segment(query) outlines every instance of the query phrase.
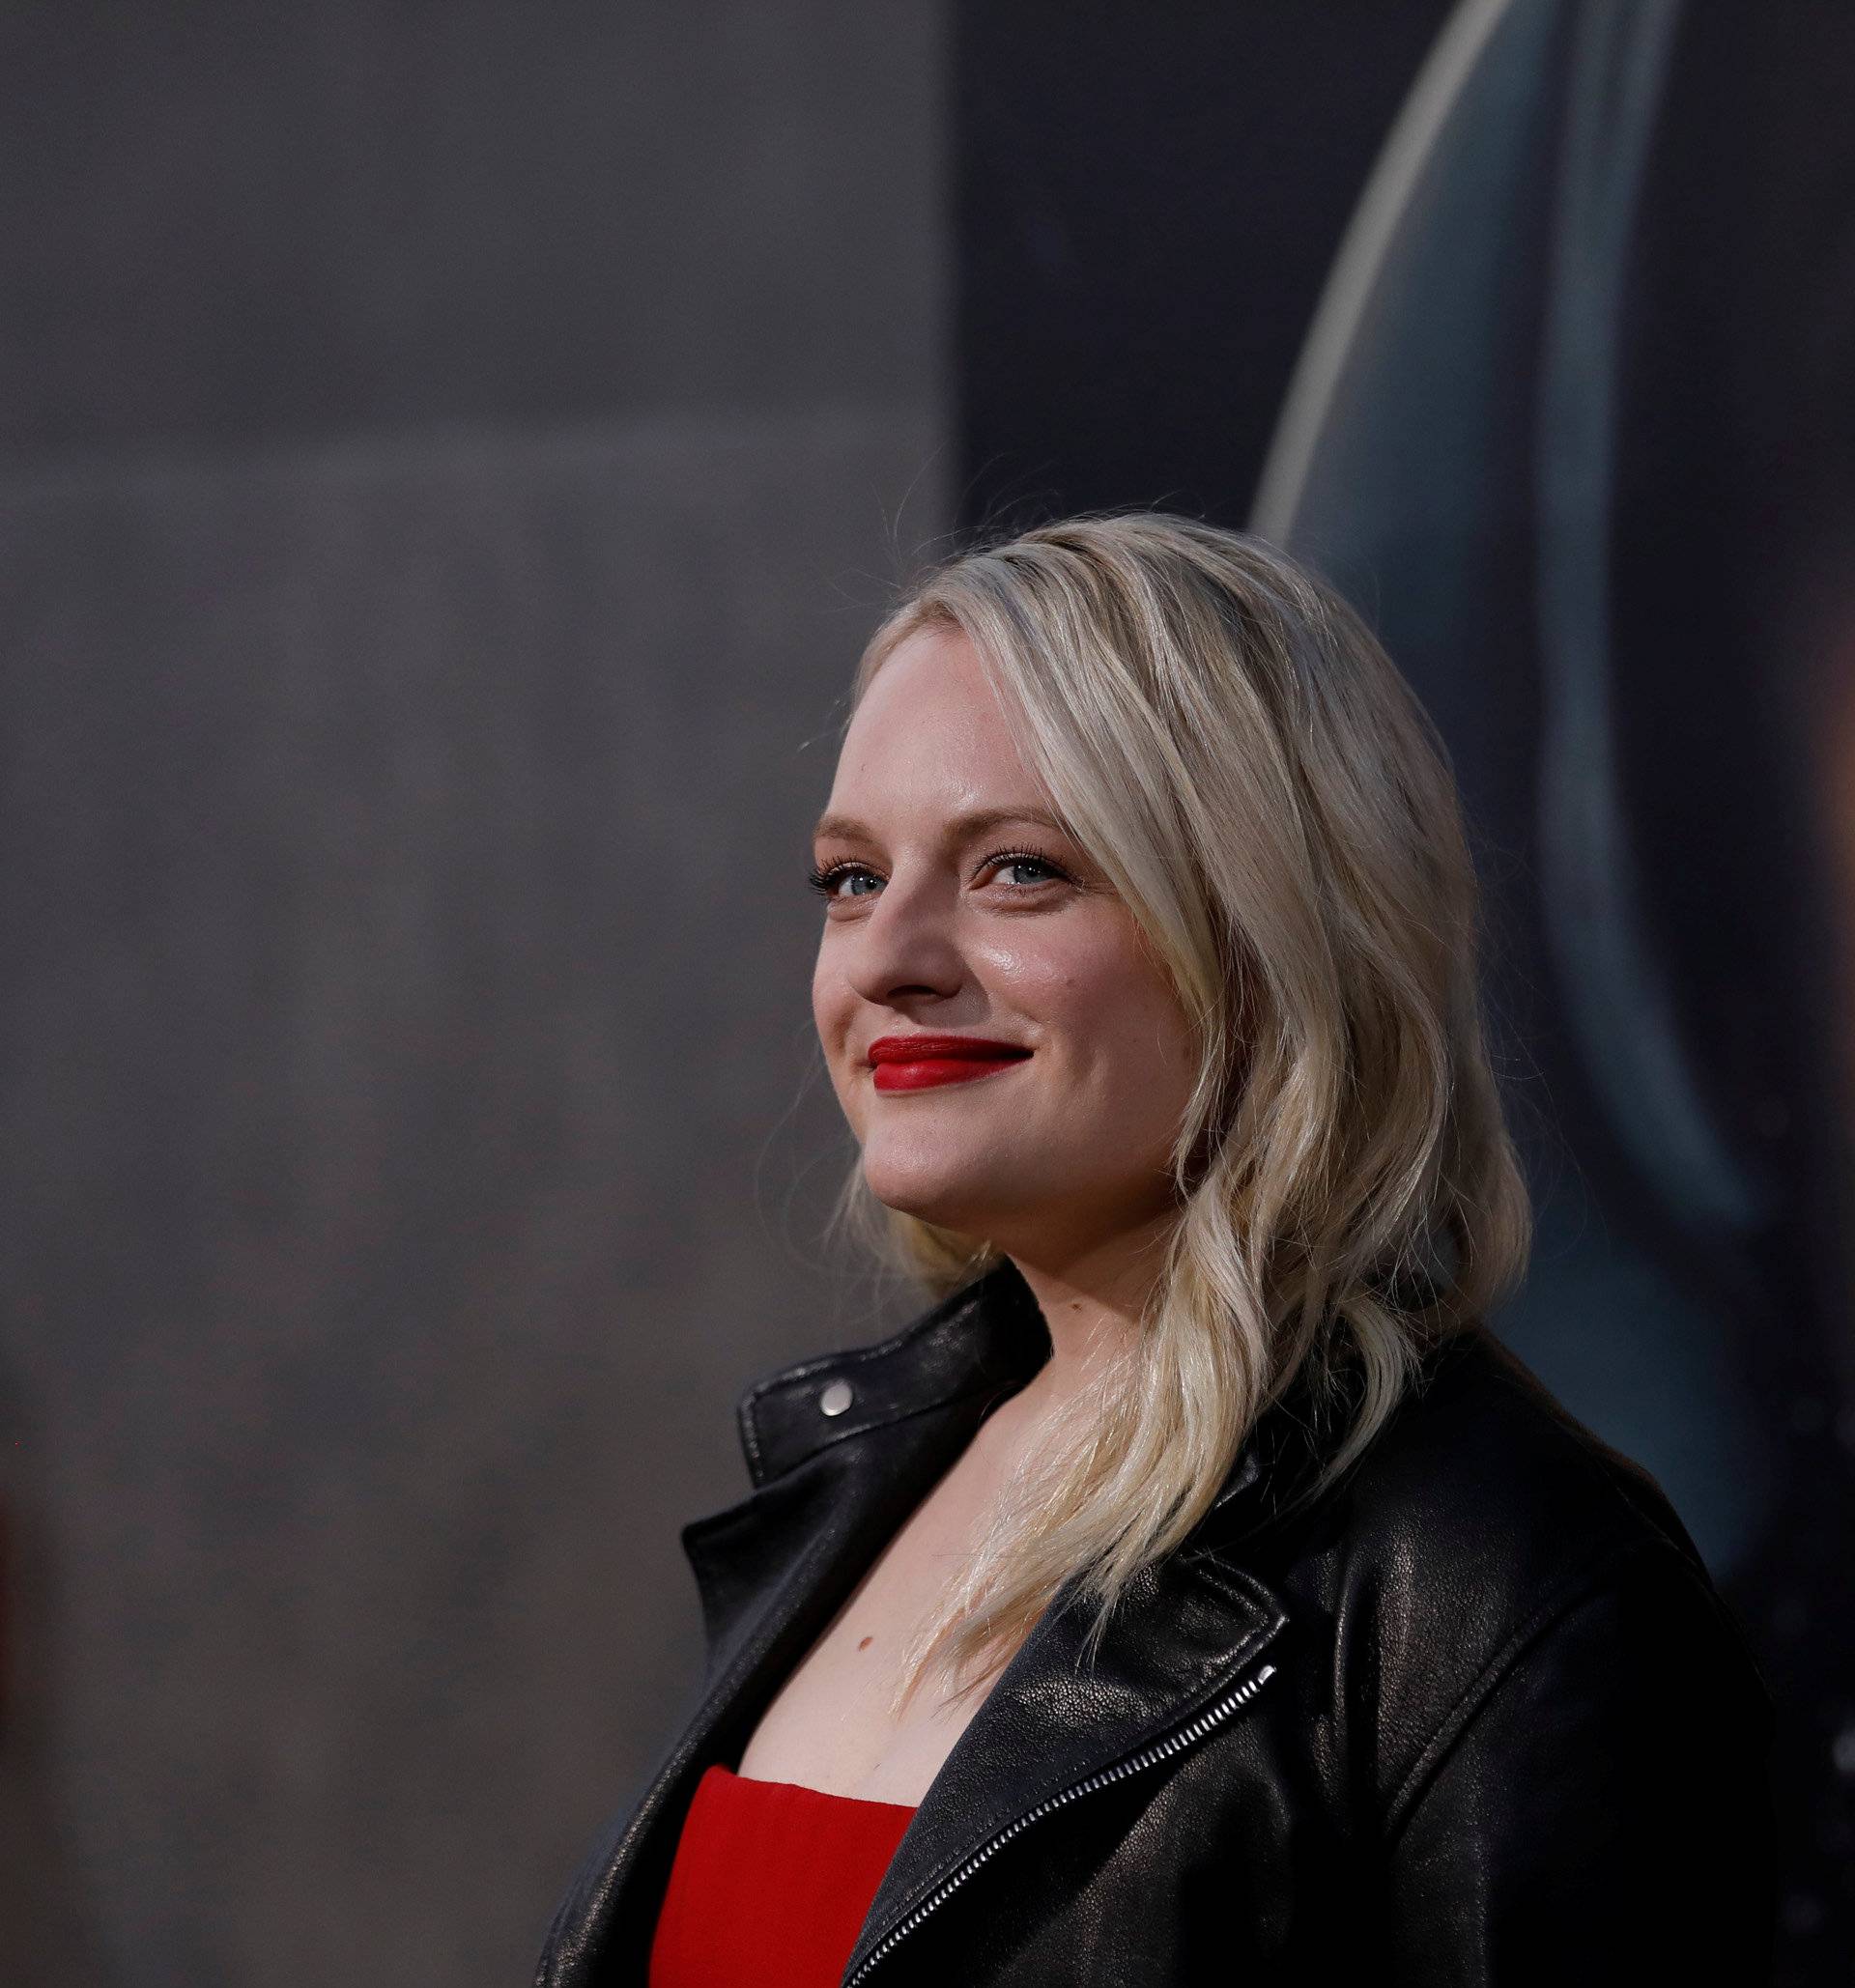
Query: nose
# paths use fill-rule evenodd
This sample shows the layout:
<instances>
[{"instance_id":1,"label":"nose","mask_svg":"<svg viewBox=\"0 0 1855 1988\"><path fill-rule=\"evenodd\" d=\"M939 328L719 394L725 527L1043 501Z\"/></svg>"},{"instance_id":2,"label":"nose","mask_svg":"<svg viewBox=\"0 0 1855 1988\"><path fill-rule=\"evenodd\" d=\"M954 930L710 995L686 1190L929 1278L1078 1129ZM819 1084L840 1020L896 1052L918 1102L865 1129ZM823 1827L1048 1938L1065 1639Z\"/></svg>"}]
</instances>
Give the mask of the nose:
<instances>
[{"instance_id":1,"label":"nose","mask_svg":"<svg viewBox=\"0 0 1855 1988\"><path fill-rule=\"evenodd\" d=\"M870 912L849 932L844 960L845 979L862 999L877 1005L897 1006L925 997L945 998L957 992L968 974L955 930L953 899L931 877L918 877L911 882L899 876L886 883Z\"/></svg>"}]
</instances>

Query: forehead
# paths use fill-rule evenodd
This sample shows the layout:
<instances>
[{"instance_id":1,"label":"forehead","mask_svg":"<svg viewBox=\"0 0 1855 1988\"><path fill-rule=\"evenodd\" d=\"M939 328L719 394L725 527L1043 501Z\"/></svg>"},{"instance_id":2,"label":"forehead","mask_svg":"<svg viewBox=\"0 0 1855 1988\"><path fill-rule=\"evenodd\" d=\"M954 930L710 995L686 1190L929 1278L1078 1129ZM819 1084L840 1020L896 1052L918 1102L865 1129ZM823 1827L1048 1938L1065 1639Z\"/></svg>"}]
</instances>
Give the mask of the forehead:
<instances>
[{"instance_id":1,"label":"forehead","mask_svg":"<svg viewBox=\"0 0 1855 1988\"><path fill-rule=\"evenodd\" d=\"M967 637L955 630L936 627L917 631L899 643L876 672L851 720L842 747L832 792L833 810L881 809L887 811L1018 805L1048 809L1048 791L1024 761L1013 739L1003 697Z\"/></svg>"}]
</instances>

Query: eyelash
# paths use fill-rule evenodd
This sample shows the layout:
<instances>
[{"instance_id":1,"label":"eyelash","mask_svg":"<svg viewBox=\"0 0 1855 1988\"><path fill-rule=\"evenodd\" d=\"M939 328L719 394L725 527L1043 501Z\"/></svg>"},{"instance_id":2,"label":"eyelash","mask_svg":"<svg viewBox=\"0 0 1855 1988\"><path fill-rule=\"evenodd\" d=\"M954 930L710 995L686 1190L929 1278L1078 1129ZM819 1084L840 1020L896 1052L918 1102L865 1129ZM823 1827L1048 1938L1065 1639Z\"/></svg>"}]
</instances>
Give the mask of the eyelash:
<instances>
[{"instance_id":1,"label":"eyelash","mask_svg":"<svg viewBox=\"0 0 1855 1988\"><path fill-rule=\"evenodd\" d=\"M836 887L848 875L855 873L870 875L877 874L865 864L844 860L821 868L814 866L806 873L809 887L829 901L850 901L836 899ZM1051 859L1033 850L1018 849L994 852L984 859L979 867L983 870L1016 864L1034 865L1049 871L1054 879L1072 881L1066 870ZM1022 888L1027 892L1036 886Z\"/></svg>"}]
</instances>

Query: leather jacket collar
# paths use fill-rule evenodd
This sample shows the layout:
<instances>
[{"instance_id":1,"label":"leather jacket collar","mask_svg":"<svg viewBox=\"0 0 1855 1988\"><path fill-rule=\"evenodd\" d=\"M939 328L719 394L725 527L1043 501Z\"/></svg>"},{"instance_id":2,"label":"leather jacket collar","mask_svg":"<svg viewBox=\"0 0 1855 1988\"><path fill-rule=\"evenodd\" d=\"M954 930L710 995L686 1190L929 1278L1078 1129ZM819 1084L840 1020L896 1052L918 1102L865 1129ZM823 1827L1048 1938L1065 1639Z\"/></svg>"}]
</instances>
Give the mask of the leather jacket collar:
<instances>
[{"instance_id":1,"label":"leather jacket collar","mask_svg":"<svg viewBox=\"0 0 1855 1988\"><path fill-rule=\"evenodd\" d=\"M736 1758L759 1714L883 1547L966 1444L990 1406L1026 1383L1048 1355L1048 1331L1022 1277L1007 1263L944 1301L889 1341L790 1366L750 1386L738 1406L741 1439L755 1489L744 1501L685 1527L681 1536L700 1592L709 1657L697 1711L621 1830L595 1850L563 1907L537 1978L551 1988L591 1980L588 1966L646 1941L680 1815L705 1765ZM1089 1614L1060 1595L997 1680L931 1786L884 1878L844 1979L850 1983L1009 1837L1045 1810L1196 1738L1206 1725L1235 1716L1273 1673L1267 1654L1288 1619L1277 1596L1221 1548L1254 1528L1264 1491L1296 1473L1261 1466L1266 1452L1286 1462L1300 1425L1286 1403L1266 1415L1191 1540L1133 1582L1087 1666L1081 1649Z\"/></svg>"},{"instance_id":2,"label":"leather jacket collar","mask_svg":"<svg viewBox=\"0 0 1855 1988\"><path fill-rule=\"evenodd\" d=\"M741 1443L756 1488L802 1464L829 1446L960 1404L972 1404L971 1417L957 1418L951 1445L933 1429L921 1434L935 1450L937 1468L945 1468L990 1406L1026 1385L1049 1357L1049 1335L1035 1300L1016 1267L1005 1262L884 1342L789 1366L749 1386L737 1408ZM1235 1463L1213 1506L1215 1511L1260 1484L1266 1453L1270 1480L1278 1485L1291 1459L1307 1465L1314 1461L1304 1423L1305 1390L1297 1388L1264 1418ZM905 1433L885 1450L887 1457L910 1446ZM849 1400L838 1406L838 1388L847 1390Z\"/></svg>"}]
</instances>

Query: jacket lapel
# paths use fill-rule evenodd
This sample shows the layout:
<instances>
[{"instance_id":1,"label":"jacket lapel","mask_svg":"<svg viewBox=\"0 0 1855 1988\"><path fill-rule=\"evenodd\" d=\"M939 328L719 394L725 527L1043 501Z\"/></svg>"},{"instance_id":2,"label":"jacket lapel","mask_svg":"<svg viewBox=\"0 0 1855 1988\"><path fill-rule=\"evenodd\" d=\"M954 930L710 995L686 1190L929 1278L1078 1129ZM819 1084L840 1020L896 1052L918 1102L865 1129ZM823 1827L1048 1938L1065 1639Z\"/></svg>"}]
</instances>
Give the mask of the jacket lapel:
<instances>
[{"instance_id":1,"label":"jacket lapel","mask_svg":"<svg viewBox=\"0 0 1855 1988\"><path fill-rule=\"evenodd\" d=\"M748 1390L739 1406L743 1446L756 1489L741 1502L686 1525L681 1535L701 1600L708 1657L696 1706L639 1797L595 1844L556 1915L536 1978L543 1988L578 1988L642 1972L682 1815L706 1766L734 1758L771 1698L902 1522L959 1454L992 1404L1026 1381L1047 1353L1048 1336L1021 1280L1007 1266L947 1300L889 1342L783 1371ZM856 1439L881 1428L875 1443Z\"/></svg>"},{"instance_id":2,"label":"jacket lapel","mask_svg":"<svg viewBox=\"0 0 1855 1988\"><path fill-rule=\"evenodd\" d=\"M1140 1575L1125 1594L1090 1662L1084 1659L1084 1635L1093 1614L1069 1594L1060 1595L1005 1669L948 1756L897 1850L864 1924L845 1979L853 1979L868 1959L957 1886L960 1871L1029 1822L1119 1771L1136 1769L1151 1749L1168 1752L1184 1731L1264 1668L1263 1653L1286 1624L1282 1606L1264 1585L1211 1550L1186 1548Z\"/></svg>"}]
</instances>

